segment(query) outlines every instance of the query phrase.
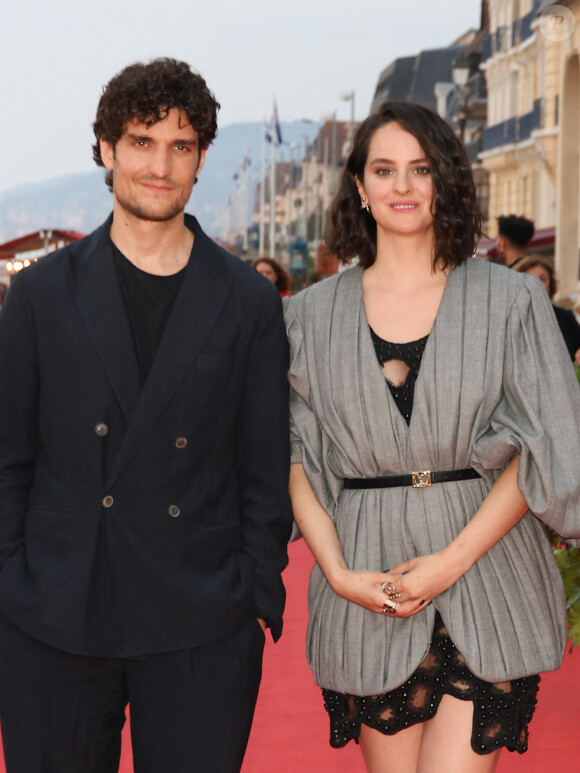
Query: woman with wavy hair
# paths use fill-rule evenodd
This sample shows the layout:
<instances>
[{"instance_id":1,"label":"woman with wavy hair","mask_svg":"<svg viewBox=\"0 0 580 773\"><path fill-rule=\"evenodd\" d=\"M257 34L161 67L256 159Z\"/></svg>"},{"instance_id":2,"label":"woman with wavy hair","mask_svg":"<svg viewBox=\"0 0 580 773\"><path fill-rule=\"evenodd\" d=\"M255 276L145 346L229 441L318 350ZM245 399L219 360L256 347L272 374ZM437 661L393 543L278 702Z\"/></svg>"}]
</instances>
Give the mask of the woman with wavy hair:
<instances>
[{"instance_id":1,"label":"woman with wavy hair","mask_svg":"<svg viewBox=\"0 0 580 773\"><path fill-rule=\"evenodd\" d=\"M272 258L268 257L260 257L252 263L253 267L261 274L276 286L279 291L282 298L291 296L290 288L291 282L289 275L279 262Z\"/></svg>"},{"instance_id":2,"label":"woman with wavy hair","mask_svg":"<svg viewBox=\"0 0 580 773\"><path fill-rule=\"evenodd\" d=\"M525 752L541 672L559 667L566 639L566 612L562 583L542 521L567 538L580 537L580 482L578 474L580 396L547 295L536 281L495 264L471 259L481 228L474 183L463 146L440 116L415 104L387 103L360 125L327 221L327 246L341 258L356 265L288 300L285 312L291 348L292 463L290 485L296 523L316 558L309 589L308 661L322 690L335 748L357 740L370 773L492 773L502 748ZM563 396L555 406L553 391Z\"/></svg>"}]
</instances>

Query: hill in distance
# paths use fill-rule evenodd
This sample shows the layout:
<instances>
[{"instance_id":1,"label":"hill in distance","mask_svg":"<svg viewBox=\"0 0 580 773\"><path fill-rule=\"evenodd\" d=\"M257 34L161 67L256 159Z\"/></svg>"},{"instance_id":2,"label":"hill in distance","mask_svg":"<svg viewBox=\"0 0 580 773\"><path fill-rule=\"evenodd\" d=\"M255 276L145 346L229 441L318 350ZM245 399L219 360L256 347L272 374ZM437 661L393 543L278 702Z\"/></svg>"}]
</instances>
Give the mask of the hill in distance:
<instances>
[{"instance_id":1,"label":"hill in distance","mask_svg":"<svg viewBox=\"0 0 580 773\"><path fill-rule=\"evenodd\" d=\"M66 175L35 184L20 185L0 193L0 243L46 228L73 230L87 234L104 221L112 207L112 196L104 182L104 173L101 168L91 171ZM247 181L253 185L259 180L262 122L230 124L220 129L216 139L209 149L204 167L186 210L196 215L204 229L211 235L217 235L218 224L225 210L227 198L234 192L234 174L238 171L245 156L249 157L250 163L240 178L240 183ZM304 134L312 142L318 131L319 124L303 121L295 121L281 124L284 143L277 151L277 159L290 159L291 146L298 145L292 152L297 160L303 158ZM266 154L269 159L270 146L266 145Z\"/></svg>"}]
</instances>

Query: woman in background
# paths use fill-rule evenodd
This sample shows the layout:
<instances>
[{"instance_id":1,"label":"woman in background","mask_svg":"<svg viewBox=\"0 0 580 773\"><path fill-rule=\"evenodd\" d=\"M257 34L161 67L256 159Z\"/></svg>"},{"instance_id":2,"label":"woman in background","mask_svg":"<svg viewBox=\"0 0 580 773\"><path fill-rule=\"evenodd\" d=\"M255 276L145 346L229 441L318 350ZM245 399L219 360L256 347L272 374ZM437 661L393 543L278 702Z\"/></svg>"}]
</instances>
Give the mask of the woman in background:
<instances>
[{"instance_id":1,"label":"woman in background","mask_svg":"<svg viewBox=\"0 0 580 773\"><path fill-rule=\"evenodd\" d=\"M328 217L327 245L340 259L358 264L292 297L285 309L291 352L292 463L290 485L296 523L317 559L309 584L308 659L330 715L332 746L358 741L369 773L492 773L502 748L525 752L541 672L559 667L566 639L566 612L561 579L541 519L565 537L580 536L579 428L580 396L547 296L537 283L504 267L470 258L481 229L475 188L464 148L440 116L412 103L387 103L361 124ZM556 407L551 397L556 390L563 396Z\"/></svg>"},{"instance_id":2,"label":"woman in background","mask_svg":"<svg viewBox=\"0 0 580 773\"><path fill-rule=\"evenodd\" d=\"M263 257L256 260L252 264L256 270L268 279L276 286L280 293L281 297L287 297L291 295L290 290L291 281L289 275L281 265L275 259L268 257Z\"/></svg>"},{"instance_id":3,"label":"woman in background","mask_svg":"<svg viewBox=\"0 0 580 773\"><path fill-rule=\"evenodd\" d=\"M518 261L512 267L515 271L538 277L544 286L551 301L556 294L557 284L554 265L548 260L540 257L528 256ZM571 358L580 367L580 327L573 312L553 304L552 306L565 343Z\"/></svg>"}]
</instances>

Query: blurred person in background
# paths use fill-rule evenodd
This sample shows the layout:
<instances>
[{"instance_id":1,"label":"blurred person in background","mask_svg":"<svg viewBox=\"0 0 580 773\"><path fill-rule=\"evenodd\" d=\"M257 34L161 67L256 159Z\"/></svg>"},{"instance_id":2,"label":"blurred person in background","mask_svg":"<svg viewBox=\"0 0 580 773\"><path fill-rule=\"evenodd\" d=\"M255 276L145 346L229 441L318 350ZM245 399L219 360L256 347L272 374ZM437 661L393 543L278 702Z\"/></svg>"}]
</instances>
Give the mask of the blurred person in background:
<instances>
[{"instance_id":1,"label":"blurred person in background","mask_svg":"<svg viewBox=\"0 0 580 773\"><path fill-rule=\"evenodd\" d=\"M515 262L525 257L527 245L533 237L535 232L534 222L522 216L511 215L498 217L498 235L496 244L498 256L498 262L512 268Z\"/></svg>"},{"instance_id":2,"label":"blurred person in background","mask_svg":"<svg viewBox=\"0 0 580 773\"><path fill-rule=\"evenodd\" d=\"M557 281L553 263L547 259L539 257L530 256L520 259L513 268L519 272L535 276L542 282L551 301L554 297L557 290ZM573 311L551 304L571 359L580 367L580 326Z\"/></svg>"},{"instance_id":3,"label":"blurred person in background","mask_svg":"<svg viewBox=\"0 0 580 773\"><path fill-rule=\"evenodd\" d=\"M291 283L291 279L286 270L282 267L278 261L270 257L263 257L254 261L252 265L256 270L276 286L280 293L281 297L287 297L291 295L290 289Z\"/></svg>"}]
</instances>

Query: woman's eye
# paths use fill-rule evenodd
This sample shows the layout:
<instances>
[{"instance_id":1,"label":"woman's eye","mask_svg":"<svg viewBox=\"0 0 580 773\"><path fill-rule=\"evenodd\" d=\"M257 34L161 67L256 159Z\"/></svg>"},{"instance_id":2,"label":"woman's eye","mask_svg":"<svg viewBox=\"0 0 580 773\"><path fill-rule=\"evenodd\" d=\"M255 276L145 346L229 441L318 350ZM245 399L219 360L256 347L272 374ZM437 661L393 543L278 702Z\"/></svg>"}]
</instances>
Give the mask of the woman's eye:
<instances>
[{"instance_id":1,"label":"woman's eye","mask_svg":"<svg viewBox=\"0 0 580 773\"><path fill-rule=\"evenodd\" d=\"M417 175L426 175L430 174L430 170L429 167L417 167L415 171Z\"/></svg>"}]
</instances>

